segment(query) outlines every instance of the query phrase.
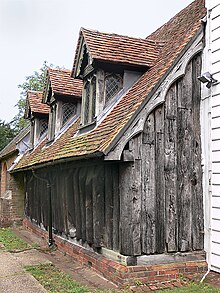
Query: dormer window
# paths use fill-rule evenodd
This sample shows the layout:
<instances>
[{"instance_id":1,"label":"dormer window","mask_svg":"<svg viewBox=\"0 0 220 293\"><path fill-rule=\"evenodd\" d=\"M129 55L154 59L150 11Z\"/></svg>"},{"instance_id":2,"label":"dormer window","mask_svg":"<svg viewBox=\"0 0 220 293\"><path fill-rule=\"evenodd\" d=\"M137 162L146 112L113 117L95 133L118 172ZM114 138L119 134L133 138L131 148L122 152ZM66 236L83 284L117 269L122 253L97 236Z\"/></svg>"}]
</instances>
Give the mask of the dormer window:
<instances>
[{"instance_id":1,"label":"dormer window","mask_svg":"<svg viewBox=\"0 0 220 293\"><path fill-rule=\"evenodd\" d=\"M96 78L94 75L93 77L87 78L85 82L84 89L83 99L82 116L82 125L85 125L93 123L95 121L96 109Z\"/></svg>"},{"instance_id":2,"label":"dormer window","mask_svg":"<svg viewBox=\"0 0 220 293\"><path fill-rule=\"evenodd\" d=\"M62 126L64 126L69 119L76 114L76 105L72 103L63 103L62 108Z\"/></svg>"},{"instance_id":3,"label":"dormer window","mask_svg":"<svg viewBox=\"0 0 220 293\"><path fill-rule=\"evenodd\" d=\"M49 117L49 127L48 136L48 140L51 141L54 139L55 135L55 131L56 115L56 104L52 104L54 105L51 105Z\"/></svg>"},{"instance_id":4,"label":"dormer window","mask_svg":"<svg viewBox=\"0 0 220 293\"><path fill-rule=\"evenodd\" d=\"M122 88L122 77L118 74L106 74L105 81L105 104L109 102Z\"/></svg>"},{"instance_id":5,"label":"dormer window","mask_svg":"<svg viewBox=\"0 0 220 293\"><path fill-rule=\"evenodd\" d=\"M30 139L29 143L30 149L33 149L40 141L44 133L47 131L48 127L48 117L50 109L48 105L42 103L42 92L34 91L28 91L25 108L25 118L30 119L31 124L30 135Z\"/></svg>"}]
</instances>

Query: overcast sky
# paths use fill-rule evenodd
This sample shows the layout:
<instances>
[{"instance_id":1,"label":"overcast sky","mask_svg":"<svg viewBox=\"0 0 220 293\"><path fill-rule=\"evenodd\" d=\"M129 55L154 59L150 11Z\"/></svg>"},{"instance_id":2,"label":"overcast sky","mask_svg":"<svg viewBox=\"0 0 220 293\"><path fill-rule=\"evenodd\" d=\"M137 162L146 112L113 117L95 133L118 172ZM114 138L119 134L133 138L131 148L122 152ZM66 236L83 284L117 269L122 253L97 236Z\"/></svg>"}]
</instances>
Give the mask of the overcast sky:
<instances>
[{"instance_id":1,"label":"overcast sky","mask_svg":"<svg viewBox=\"0 0 220 293\"><path fill-rule=\"evenodd\" d=\"M105 32L109 32L136 37L145 37L166 22L178 12L192 2L192 0L156 0L152 1L146 0L113 0L109 1L97 0L0 0L0 119L9 122L17 112L15 105L19 98L20 91L17 86L25 81L25 77L40 69L45 60L54 65L71 69L80 27L94 29Z\"/></svg>"}]
</instances>

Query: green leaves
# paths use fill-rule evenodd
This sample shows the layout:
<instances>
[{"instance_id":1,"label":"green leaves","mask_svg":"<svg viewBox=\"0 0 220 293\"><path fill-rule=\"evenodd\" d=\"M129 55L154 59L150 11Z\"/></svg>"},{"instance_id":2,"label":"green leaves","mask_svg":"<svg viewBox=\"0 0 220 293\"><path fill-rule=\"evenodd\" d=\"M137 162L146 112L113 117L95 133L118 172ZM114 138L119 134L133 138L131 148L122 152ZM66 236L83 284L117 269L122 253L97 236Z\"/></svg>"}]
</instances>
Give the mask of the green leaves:
<instances>
[{"instance_id":1,"label":"green leaves","mask_svg":"<svg viewBox=\"0 0 220 293\"><path fill-rule=\"evenodd\" d=\"M12 128L10 123L7 123L1 120L0 121L0 151L13 139L16 134L16 130Z\"/></svg>"},{"instance_id":2,"label":"green leaves","mask_svg":"<svg viewBox=\"0 0 220 293\"><path fill-rule=\"evenodd\" d=\"M38 91L42 91L44 86L46 75L46 71L48 66L46 61L45 60L42 66L39 70L40 71L34 71L34 72L31 76L26 76L25 81L17 87L21 89L20 98L15 106L18 107L18 113L13 119L11 123L16 132L18 132L27 125L27 120L24 119L24 113L26 101L26 98L28 90Z\"/></svg>"}]
</instances>

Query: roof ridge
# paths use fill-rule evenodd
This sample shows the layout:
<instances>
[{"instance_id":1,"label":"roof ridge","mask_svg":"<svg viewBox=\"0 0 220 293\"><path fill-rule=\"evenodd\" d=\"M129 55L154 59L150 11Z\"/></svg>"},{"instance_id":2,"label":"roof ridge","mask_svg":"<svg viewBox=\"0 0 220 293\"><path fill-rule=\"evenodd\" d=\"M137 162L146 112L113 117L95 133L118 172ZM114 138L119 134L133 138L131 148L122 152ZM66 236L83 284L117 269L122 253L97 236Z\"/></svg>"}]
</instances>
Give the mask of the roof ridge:
<instances>
[{"instance_id":1,"label":"roof ridge","mask_svg":"<svg viewBox=\"0 0 220 293\"><path fill-rule=\"evenodd\" d=\"M160 41L148 39L147 40L144 36L143 38L139 37L130 36L116 33L104 32L97 30L93 29L89 29L81 27L80 32L86 32L84 33L88 32L100 34L105 34L103 35L109 36L124 37L124 38L133 39L145 42L159 43L163 41L158 40Z\"/></svg>"},{"instance_id":2,"label":"roof ridge","mask_svg":"<svg viewBox=\"0 0 220 293\"><path fill-rule=\"evenodd\" d=\"M48 67L49 72L51 70L52 71L56 71L67 72L71 72L71 70L70 69L62 68L56 68Z\"/></svg>"},{"instance_id":3,"label":"roof ridge","mask_svg":"<svg viewBox=\"0 0 220 293\"><path fill-rule=\"evenodd\" d=\"M33 93L42 94L43 92L43 91L29 90L28 89L27 93Z\"/></svg>"}]
</instances>

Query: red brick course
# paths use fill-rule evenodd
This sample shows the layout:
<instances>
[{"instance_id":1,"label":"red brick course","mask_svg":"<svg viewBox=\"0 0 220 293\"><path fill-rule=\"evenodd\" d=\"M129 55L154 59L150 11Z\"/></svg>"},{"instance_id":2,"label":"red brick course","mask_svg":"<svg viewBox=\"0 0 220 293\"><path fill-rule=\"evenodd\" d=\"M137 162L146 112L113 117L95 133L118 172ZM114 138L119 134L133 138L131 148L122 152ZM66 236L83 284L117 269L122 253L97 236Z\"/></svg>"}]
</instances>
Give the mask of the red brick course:
<instances>
[{"instance_id":1,"label":"red brick course","mask_svg":"<svg viewBox=\"0 0 220 293\"><path fill-rule=\"evenodd\" d=\"M158 284L165 284L177 280L181 277L185 277L200 274L206 272L207 268L207 263L204 261L197 261L178 263L167 264L159 265L127 266L120 264L94 252L90 251L85 248L72 243L58 236L54 235L55 242L59 250L64 252L71 256L80 263L90 267L98 273L101 274L109 280L122 287L127 286L134 286L137 282L143 284L152 285L150 290L153 290L153 285L158 288ZM47 231L43 231L37 226L33 224L27 219L24 219L23 224L26 228L39 236L47 239L48 235ZM180 283L176 281L177 288ZM163 285L160 286L162 289ZM168 288L169 284L167 284Z\"/></svg>"}]
</instances>

